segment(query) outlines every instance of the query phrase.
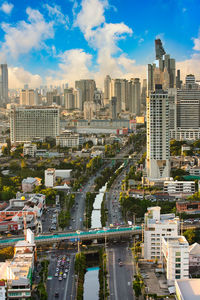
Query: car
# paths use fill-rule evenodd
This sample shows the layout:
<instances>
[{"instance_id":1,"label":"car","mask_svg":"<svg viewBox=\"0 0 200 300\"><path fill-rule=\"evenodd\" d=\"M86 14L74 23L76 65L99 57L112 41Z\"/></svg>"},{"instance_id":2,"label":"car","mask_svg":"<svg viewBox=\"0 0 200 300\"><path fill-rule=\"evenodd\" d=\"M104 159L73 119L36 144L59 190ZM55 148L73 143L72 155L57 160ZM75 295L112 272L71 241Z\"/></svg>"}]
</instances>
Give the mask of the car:
<instances>
[{"instance_id":1,"label":"car","mask_svg":"<svg viewBox=\"0 0 200 300\"><path fill-rule=\"evenodd\" d=\"M55 297L58 298L59 297L59 293L57 292L55 292Z\"/></svg>"},{"instance_id":2,"label":"car","mask_svg":"<svg viewBox=\"0 0 200 300\"><path fill-rule=\"evenodd\" d=\"M59 281L62 281L63 278L61 277L63 276L59 276Z\"/></svg>"},{"instance_id":3,"label":"car","mask_svg":"<svg viewBox=\"0 0 200 300\"><path fill-rule=\"evenodd\" d=\"M119 265L121 268L123 265L123 264L120 260Z\"/></svg>"},{"instance_id":4,"label":"car","mask_svg":"<svg viewBox=\"0 0 200 300\"><path fill-rule=\"evenodd\" d=\"M58 277L58 273L56 271L55 276L56 277Z\"/></svg>"},{"instance_id":5,"label":"car","mask_svg":"<svg viewBox=\"0 0 200 300\"><path fill-rule=\"evenodd\" d=\"M64 280L65 278L66 280L67 275L65 272L63 275Z\"/></svg>"},{"instance_id":6,"label":"car","mask_svg":"<svg viewBox=\"0 0 200 300\"><path fill-rule=\"evenodd\" d=\"M56 268L56 272L59 272L59 268Z\"/></svg>"},{"instance_id":7,"label":"car","mask_svg":"<svg viewBox=\"0 0 200 300\"><path fill-rule=\"evenodd\" d=\"M66 267L65 272L66 273L68 273L68 269Z\"/></svg>"}]
</instances>

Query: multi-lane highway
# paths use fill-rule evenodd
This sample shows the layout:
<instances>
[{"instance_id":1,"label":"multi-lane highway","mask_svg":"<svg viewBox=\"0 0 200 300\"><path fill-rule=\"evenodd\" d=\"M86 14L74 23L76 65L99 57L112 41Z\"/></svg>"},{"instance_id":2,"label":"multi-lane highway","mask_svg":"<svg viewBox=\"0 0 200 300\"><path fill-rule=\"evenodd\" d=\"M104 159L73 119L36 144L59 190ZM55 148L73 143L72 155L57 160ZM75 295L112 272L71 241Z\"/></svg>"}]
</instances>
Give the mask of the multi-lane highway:
<instances>
[{"instance_id":1,"label":"multi-lane highway","mask_svg":"<svg viewBox=\"0 0 200 300\"><path fill-rule=\"evenodd\" d=\"M133 276L135 272L133 262L131 250L129 250L128 245L129 244L122 244L124 245L119 245L110 247L107 251L108 259L109 284L110 296L110 300L132 300L134 299L133 294L133 290L132 286Z\"/></svg>"}]
</instances>

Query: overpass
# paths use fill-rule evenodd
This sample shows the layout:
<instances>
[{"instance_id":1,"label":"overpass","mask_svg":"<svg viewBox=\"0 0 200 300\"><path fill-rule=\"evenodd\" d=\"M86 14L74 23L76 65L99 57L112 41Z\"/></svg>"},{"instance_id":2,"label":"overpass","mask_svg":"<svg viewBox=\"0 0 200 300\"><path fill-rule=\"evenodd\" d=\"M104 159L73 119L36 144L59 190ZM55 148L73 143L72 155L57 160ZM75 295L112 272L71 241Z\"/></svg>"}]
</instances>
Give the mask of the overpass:
<instances>
[{"instance_id":1,"label":"overpass","mask_svg":"<svg viewBox=\"0 0 200 300\"><path fill-rule=\"evenodd\" d=\"M107 238L107 239L116 237L125 236L130 236L143 233L142 232L142 227L140 226L132 226L132 227L110 228L104 229L106 230L100 229L95 229L87 231L81 231L77 230L76 232L58 233L57 233L35 236L35 242L38 246L40 244L53 243L66 240L74 242L81 240L90 240L94 239ZM18 241L22 241L25 239L22 237L15 238L11 237L9 238L0 240L0 247L14 246Z\"/></svg>"}]
</instances>

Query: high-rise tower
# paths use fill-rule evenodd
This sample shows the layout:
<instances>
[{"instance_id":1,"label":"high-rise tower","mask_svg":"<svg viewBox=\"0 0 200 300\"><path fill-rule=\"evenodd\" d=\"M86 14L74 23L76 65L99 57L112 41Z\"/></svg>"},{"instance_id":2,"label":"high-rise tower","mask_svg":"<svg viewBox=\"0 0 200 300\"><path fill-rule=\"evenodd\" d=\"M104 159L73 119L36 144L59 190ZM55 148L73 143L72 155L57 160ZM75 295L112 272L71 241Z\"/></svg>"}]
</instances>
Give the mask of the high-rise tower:
<instances>
[{"instance_id":1,"label":"high-rise tower","mask_svg":"<svg viewBox=\"0 0 200 300\"><path fill-rule=\"evenodd\" d=\"M147 176L150 181L162 180L163 179L170 176L170 155L169 132L169 111L168 92L162 90L162 86L157 85L155 91L150 93L147 99L147 157L146 162Z\"/></svg>"},{"instance_id":2,"label":"high-rise tower","mask_svg":"<svg viewBox=\"0 0 200 300\"><path fill-rule=\"evenodd\" d=\"M1 64L0 67L0 106L2 106L8 103L8 71L7 64Z\"/></svg>"}]
</instances>

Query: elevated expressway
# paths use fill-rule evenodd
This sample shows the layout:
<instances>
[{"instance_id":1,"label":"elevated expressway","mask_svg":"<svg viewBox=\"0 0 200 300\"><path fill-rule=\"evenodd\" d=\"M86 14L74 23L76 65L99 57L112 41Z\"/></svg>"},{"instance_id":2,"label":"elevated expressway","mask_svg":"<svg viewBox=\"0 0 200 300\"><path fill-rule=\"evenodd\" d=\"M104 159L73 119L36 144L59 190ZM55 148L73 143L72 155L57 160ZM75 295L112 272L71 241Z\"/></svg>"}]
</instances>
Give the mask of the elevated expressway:
<instances>
[{"instance_id":1,"label":"elevated expressway","mask_svg":"<svg viewBox=\"0 0 200 300\"><path fill-rule=\"evenodd\" d=\"M106 239L125 236L130 236L137 235L142 233L142 227L140 226L133 226L131 227L112 228L100 229L95 229L87 231L66 232L49 234L45 234L37 236L35 236L35 242L37 245L42 244L49 244L61 241L67 240L72 241L76 241L97 239L106 238ZM15 238L11 237L9 238L0 240L0 247L14 246L18 241L23 241L25 237L21 237Z\"/></svg>"}]
</instances>

